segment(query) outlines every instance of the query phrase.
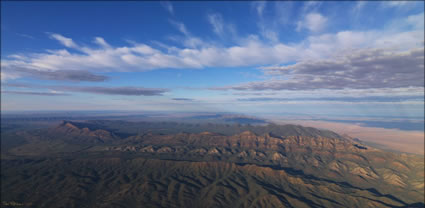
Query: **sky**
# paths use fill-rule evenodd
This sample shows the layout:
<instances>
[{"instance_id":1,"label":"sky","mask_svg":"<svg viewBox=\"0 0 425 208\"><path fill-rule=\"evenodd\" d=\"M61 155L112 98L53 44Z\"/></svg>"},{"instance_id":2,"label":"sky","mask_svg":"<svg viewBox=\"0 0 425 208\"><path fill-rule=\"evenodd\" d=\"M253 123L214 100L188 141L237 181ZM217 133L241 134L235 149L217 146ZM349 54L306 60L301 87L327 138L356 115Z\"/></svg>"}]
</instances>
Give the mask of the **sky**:
<instances>
[{"instance_id":1,"label":"sky","mask_svg":"<svg viewBox=\"0 0 425 208\"><path fill-rule=\"evenodd\" d=\"M424 1L348 1L338 2L302 1L198 2L194 1L130 2L107 1L23 2L1 1L1 112L12 111L85 110L121 110L199 112L233 112L257 115L276 115L299 114L306 115L424 117Z\"/></svg>"}]
</instances>

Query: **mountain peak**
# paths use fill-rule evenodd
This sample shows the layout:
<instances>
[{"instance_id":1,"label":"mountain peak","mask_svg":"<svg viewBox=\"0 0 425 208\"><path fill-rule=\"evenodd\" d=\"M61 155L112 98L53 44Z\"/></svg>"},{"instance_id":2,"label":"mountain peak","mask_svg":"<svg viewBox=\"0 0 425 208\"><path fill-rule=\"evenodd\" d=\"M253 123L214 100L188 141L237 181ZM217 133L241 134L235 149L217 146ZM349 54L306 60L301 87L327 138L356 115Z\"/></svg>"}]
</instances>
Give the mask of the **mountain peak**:
<instances>
[{"instance_id":1,"label":"mountain peak","mask_svg":"<svg viewBox=\"0 0 425 208\"><path fill-rule=\"evenodd\" d=\"M67 121L65 120L61 122L56 128L57 130L74 131L79 131L80 129L76 124L70 121Z\"/></svg>"},{"instance_id":2,"label":"mountain peak","mask_svg":"<svg viewBox=\"0 0 425 208\"><path fill-rule=\"evenodd\" d=\"M79 141L83 143L88 142L99 142L103 143L108 141L112 141L118 138L115 134L105 129L99 128L89 123L81 123L69 121L64 120L55 128L49 132L56 137L62 137L71 139L74 141Z\"/></svg>"},{"instance_id":3,"label":"mountain peak","mask_svg":"<svg viewBox=\"0 0 425 208\"><path fill-rule=\"evenodd\" d=\"M257 135L253 132L248 130L246 131L245 131L239 134L239 136L250 137L256 137Z\"/></svg>"},{"instance_id":4,"label":"mountain peak","mask_svg":"<svg viewBox=\"0 0 425 208\"><path fill-rule=\"evenodd\" d=\"M216 135L218 134L207 131L204 131L204 132L199 133L199 135L209 136Z\"/></svg>"},{"instance_id":5,"label":"mountain peak","mask_svg":"<svg viewBox=\"0 0 425 208\"><path fill-rule=\"evenodd\" d=\"M73 124L69 122L67 122L67 123L63 125L63 126L73 129L80 129L78 127Z\"/></svg>"}]
</instances>

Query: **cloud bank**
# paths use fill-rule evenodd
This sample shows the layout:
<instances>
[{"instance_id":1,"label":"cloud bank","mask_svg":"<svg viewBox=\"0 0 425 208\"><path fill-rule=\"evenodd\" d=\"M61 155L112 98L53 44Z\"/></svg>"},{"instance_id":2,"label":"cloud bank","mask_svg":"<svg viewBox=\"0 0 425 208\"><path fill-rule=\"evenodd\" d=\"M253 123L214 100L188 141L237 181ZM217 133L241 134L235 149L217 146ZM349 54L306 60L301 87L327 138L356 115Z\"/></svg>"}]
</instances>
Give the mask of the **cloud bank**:
<instances>
[{"instance_id":1,"label":"cloud bank","mask_svg":"<svg viewBox=\"0 0 425 208\"><path fill-rule=\"evenodd\" d=\"M362 102L389 102L414 101L424 101L424 97L420 96L393 96L389 97L383 96L367 96L363 97L316 97L318 98L310 97L302 97L290 98L268 97L263 97L245 98L241 98L237 101L257 102L280 101L286 102L287 101L332 101L349 102L353 103Z\"/></svg>"},{"instance_id":2,"label":"cloud bank","mask_svg":"<svg viewBox=\"0 0 425 208\"><path fill-rule=\"evenodd\" d=\"M280 80L252 82L237 86L233 86L218 88L214 88L220 90L226 90L230 89L237 90L290 90L343 89L347 88L354 89L385 88L424 87L424 47L403 52L391 52L376 49L362 50L330 59L324 60L302 61L293 65L260 67L266 74L277 75L287 79Z\"/></svg>"},{"instance_id":3,"label":"cloud bank","mask_svg":"<svg viewBox=\"0 0 425 208\"><path fill-rule=\"evenodd\" d=\"M1 93L11 94L28 95L46 96L67 96L71 94L56 92L43 92L25 91L14 91L4 90L6 91L1 91Z\"/></svg>"},{"instance_id":4,"label":"cloud bank","mask_svg":"<svg viewBox=\"0 0 425 208\"><path fill-rule=\"evenodd\" d=\"M171 68L182 69L191 68L226 67L259 66L264 65L276 65L299 61L329 58L344 51L348 53L355 48L373 48L397 51L406 50L423 46L424 39L423 22L423 13L410 16L402 20L404 25L410 25L413 29L406 31L394 29L389 30L345 31L308 36L305 40L297 43L286 43L278 42L269 31L270 37L274 42L270 43L255 35L249 35L245 37L241 37L232 45L227 47L192 35L182 22L170 21L184 36L182 42L185 47L169 46L162 44L163 47L154 47L148 44L135 42L126 46L112 46L101 37L95 37L93 41L96 46L90 47L84 44L78 44L72 39L56 33L49 34L50 38L56 40L66 48L58 50L48 50L44 53L26 54L15 54L2 60L2 74L10 74L9 78L23 76L16 70L17 68L36 71L55 71L68 70L96 72L108 72L143 71L156 69ZM226 29L225 24L219 14L210 14L209 19L215 33L219 35ZM312 24L306 28L316 30L321 27Z\"/></svg>"},{"instance_id":5,"label":"cloud bank","mask_svg":"<svg viewBox=\"0 0 425 208\"><path fill-rule=\"evenodd\" d=\"M153 44L133 42L122 46L111 45L103 37L94 37L92 43L83 43L60 34L49 33L48 37L64 46L59 50L48 50L44 52L31 54L14 54L3 59L1 63L2 70L1 75L2 80L17 79L21 77L30 77L38 79L78 82L103 82L111 78L102 74L108 72L129 72L162 69L198 69L220 67L248 67L260 69L268 77L264 80L226 86L220 86L209 88L215 90L235 90L235 95L246 96L268 96L276 92L329 90L334 92L343 91L378 89L383 93L392 91L387 89L423 89L424 85L424 13L412 15L396 21L388 28L361 31L349 30L334 32L320 33L330 26L332 19L318 12L319 2L307 2L303 11L303 17L293 23L297 30L306 32L307 36L302 40L290 43L279 41L278 32L264 26L260 27L259 35L249 34L243 37L237 36L236 28L226 22L221 13L209 13L206 18L211 27L211 33L222 39L230 36L235 39L231 44L221 44L209 39L195 36L184 23L169 19L170 24L176 28L181 36L172 36L179 44L172 46L157 41ZM158 89L131 87L56 86L44 86L41 88L71 92L77 92L112 95L146 96L163 95L168 89ZM259 19L267 17L269 5L264 2L252 4ZM163 2L164 7L172 16L175 12L171 3ZM243 98L238 101L269 101L264 98ZM190 101L185 98L172 98L176 101ZM359 6L359 10L364 6Z\"/></svg>"},{"instance_id":6,"label":"cloud bank","mask_svg":"<svg viewBox=\"0 0 425 208\"><path fill-rule=\"evenodd\" d=\"M56 91L75 92L89 93L96 94L115 95L138 96L162 96L164 93L169 91L168 89L156 88L129 87L111 87L89 86L72 86L50 85L39 85L35 84L17 83L5 83L2 87L9 87L28 88L35 89L33 88L43 89L47 89ZM7 92L9 91L4 91ZM14 93L17 94L19 93Z\"/></svg>"},{"instance_id":7,"label":"cloud bank","mask_svg":"<svg viewBox=\"0 0 425 208\"><path fill-rule=\"evenodd\" d=\"M186 98L172 98L172 100L179 101L194 101L194 99Z\"/></svg>"}]
</instances>

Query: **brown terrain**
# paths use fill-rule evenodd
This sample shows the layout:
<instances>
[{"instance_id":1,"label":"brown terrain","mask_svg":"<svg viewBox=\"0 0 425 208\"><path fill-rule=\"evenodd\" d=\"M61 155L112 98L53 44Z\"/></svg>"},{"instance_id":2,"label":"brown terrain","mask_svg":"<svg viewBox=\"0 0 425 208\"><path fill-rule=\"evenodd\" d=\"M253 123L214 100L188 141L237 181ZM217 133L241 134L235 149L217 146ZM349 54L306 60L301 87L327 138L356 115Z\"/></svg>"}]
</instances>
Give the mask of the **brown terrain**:
<instances>
[{"instance_id":1,"label":"brown terrain","mask_svg":"<svg viewBox=\"0 0 425 208\"><path fill-rule=\"evenodd\" d=\"M10 207L12 202L27 206L46 207L244 207L424 207L424 161L422 156L389 152L365 145L347 136L343 137L332 132L292 125L271 125L260 127L246 127L252 129L233 134L205 131L172 133L166 134L148 131L122 136L121 132L89 123L62 122L59 126L46 130L15 132L24 142L9 149L2 157L2 204ZM221 128L242 128L235 125ZM41 143L44 148L37 148Z\"/></svg>"}]
</instances>

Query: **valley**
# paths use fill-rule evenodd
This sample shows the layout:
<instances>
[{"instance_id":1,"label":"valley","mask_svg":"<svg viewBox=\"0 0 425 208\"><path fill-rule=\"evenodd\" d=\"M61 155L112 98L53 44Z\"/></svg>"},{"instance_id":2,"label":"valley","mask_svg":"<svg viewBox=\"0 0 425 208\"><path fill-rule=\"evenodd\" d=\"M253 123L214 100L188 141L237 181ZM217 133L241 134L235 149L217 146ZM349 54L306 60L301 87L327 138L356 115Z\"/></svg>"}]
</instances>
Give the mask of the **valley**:
<instances>
[{"instance_id":1,"label":"valley","mask_svg":"<svg viewBox=\"0 0 425 208\"><path fill-rule=\"evenodd\" d=\"M422 207L424 199L424 163L422 156L410 154L389 152L368 146L355 139L329 131L295 125L265 124L261 125L221 124L200 124L165 122L134 122L110 120L93 120L89 121L64 121L48 128L2 132L2 202L5 207L12 207L10 201L31 207L186 207Z\"/></svg>"}]
</instances>

